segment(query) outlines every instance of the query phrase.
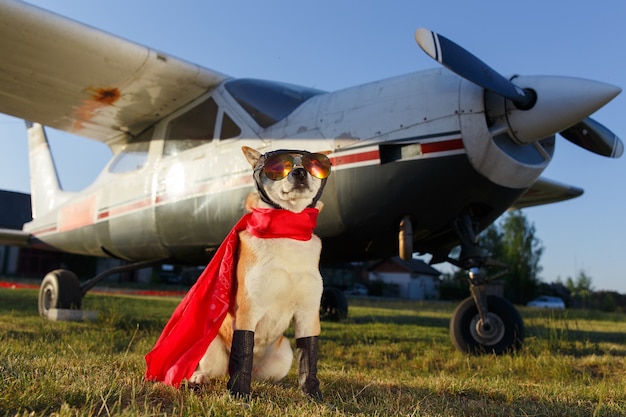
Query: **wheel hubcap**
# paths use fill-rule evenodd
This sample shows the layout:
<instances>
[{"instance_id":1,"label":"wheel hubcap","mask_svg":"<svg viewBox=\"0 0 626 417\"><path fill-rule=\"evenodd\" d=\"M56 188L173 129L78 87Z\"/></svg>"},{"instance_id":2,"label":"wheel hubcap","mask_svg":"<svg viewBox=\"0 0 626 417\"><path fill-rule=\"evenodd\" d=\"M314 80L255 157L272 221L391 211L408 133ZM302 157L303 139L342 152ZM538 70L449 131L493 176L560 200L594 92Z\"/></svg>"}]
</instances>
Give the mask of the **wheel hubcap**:
<instances>
[{"instance_id":1,"label":"wheel hubcap","mask_svg":"<svg viewBox=\"0 0 626 417\"><path fill-rule=\"evenodd\" d=\"M494 345L501 341L505 334L505 326L503 321L495 314L488 312L485 320L481 320L479 315L474 316L470 324L470 332L473 338L482 344L488 346Z\"/></svg>"},{"instance_id":2,"label":"wheel hubcap","mask_svg":"<svg viewBox=\"0 0 626 417\"><path fill-rule=\"evenodd\" d=\"M44 289L43 294L43 306L45 310L46 311L51 310L50 309L54 302L54 293L52 289L48 287Z\"/></svg>"}]
</instances>

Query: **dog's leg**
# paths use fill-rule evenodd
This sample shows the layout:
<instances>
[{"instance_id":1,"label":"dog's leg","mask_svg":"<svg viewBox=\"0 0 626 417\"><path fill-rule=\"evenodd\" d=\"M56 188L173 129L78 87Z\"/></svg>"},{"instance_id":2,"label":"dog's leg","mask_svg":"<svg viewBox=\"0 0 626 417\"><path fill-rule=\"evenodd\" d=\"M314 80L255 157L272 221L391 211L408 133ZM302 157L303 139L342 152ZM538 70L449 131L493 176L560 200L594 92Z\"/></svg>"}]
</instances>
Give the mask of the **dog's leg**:
<instances>
[{"instance_id":1,"label":"dog's leg","mask_svg":"<svg viewBox=\"0 0 626 417\"><path fill-rule=\"evenodd\" d=\"M322 394L319 387L319 381L317 377L318 343L319 336L310 336L296 339L297 354L299 370L299 377L298 379L301 389L312 397L317 400L322 400Z\"/></svg>"},{"instance_id":2,"label":"dog's leg","mask_svg":"<svg viewBox=\"0 0 626 417\"><path fill-rule=\"evenodd\" d=\"M262 357L255 357L253 379L257 380L280 381L287 375L291 368L294 355L288 339L282 335L278 341L268 347L265 353Z\"/></svg>"},{"instance_id":3,"label":"dog's leg","mask_svg":"<svg viewBox=\"0 0 626 417\"><path fill-rule=\"evenodd\" d=\"M250 393L253 363L254 335L254 331L246 330L235 330L233 333L233 338L230 355L229 364L229 372L230 378L226 386L232 394L237 397L248 397Z\"/></svg>"},{"instance_id":4,"label":"dog's leg","mask_svg":"<svg viewBox=\"0 0 626 417\"><path fill-rule=\"evenodd\" d=\"M198 365L196 370L190 379L190 382L198 384L204 384L209 382L210 378L220 377L227 375L228 371L229 356L222 338L218 335L211 343Z\"/></svg>"}]
</instances>

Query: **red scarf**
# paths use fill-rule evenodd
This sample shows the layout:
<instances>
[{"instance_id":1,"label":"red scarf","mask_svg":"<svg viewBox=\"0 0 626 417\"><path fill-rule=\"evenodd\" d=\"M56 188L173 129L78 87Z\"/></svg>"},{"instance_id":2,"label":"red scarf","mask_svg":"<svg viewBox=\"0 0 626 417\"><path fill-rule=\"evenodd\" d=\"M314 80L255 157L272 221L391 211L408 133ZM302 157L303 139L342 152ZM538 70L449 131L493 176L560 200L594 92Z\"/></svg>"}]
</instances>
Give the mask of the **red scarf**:
<instances>
[{"instance_id":1,"label":"red scarf","mask_svg":"<svg viewBox=\"0 0 626 417\"><path fill-rule=\"evenodd\" d=\"M256 209L244 215L229 233L203 272L173 313L152 350L145 357L147 366L145 379L159 381L177 387L182 380L190 378L209 345L216 336L230 306L232 284L235 279L237 253L239 244L238 233L244 230L259 238L287 238L305 241L311 239L319 210L314 208L308 208L298 214L287 210L267 209Z\"/></svg>"}]
</instances>

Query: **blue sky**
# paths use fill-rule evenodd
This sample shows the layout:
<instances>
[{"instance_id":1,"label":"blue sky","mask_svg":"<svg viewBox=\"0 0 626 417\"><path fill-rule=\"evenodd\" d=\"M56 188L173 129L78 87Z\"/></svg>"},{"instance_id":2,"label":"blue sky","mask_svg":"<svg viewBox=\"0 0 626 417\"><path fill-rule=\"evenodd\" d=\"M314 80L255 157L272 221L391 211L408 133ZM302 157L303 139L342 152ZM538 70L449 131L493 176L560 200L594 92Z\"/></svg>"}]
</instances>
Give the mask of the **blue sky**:
<instances>
[{"instance_id":1,"label":"blue sky","mask_svg":"<svg viewBox=\"0 0 626 417\"><path fill-rule=\"evenodd\" d=\"M460 44L504 75L567 75L602 81L626 88L626 24L626 3L606 0L591 1L499 0L463 1L356 1L320 0L309 2L279 0L241 1L180 0L175 2L156 2L152 0L89 2L82 0L33 0L31 3L126 38L232 76L272 79L313 87L329 91L436 66L416 45L413 36L416 27L425 27L438 32ZM626 292L626 268L621 262L626 256L626 157L613 160L590 154L559 137L554 160L544 173L546 177L581 187L586 191L582 197L566 202L524 210L544 248L541 277L548 282L575 276L582 270L592 278L594 288ZM93 180L111 155L108 149L97 142L54 131L48 133L63 186L70 190L81 190ZM28 161L24 124L19 120L0 114L0 189L29 192ZM592 116L626 139L626 92Z\"/></svg>"}]
</instances>

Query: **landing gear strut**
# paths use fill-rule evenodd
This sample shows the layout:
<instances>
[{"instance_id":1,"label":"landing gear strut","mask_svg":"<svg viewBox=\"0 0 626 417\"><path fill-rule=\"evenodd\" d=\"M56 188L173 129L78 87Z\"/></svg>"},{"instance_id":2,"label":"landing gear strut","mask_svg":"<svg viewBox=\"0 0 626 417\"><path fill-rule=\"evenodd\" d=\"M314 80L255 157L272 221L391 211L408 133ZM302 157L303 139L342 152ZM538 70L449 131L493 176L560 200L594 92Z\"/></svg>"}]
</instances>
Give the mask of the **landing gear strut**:
<instances>
[{"instance_id":1,"label":"landing gear strut","mask_svg":"<svg viewBox=\"0 0 626 417\"><path fill-rule=\"evenodd\" d=\"M44 278L40 287L38 301L38 306L39 314L44 317L50 317L51 310L81 310L82 299L88 291L104 279L113 274L143 268L164 262L164 260L151 260L124 265L109 269L97 275L91 279L81 284L75 274L68 270L60 269L49 272Z\"/></svg>"},{"instance_id":2,"label":"landing gear strut","mask_svg":"<svg viewBox=\"0 0 626 417\"><path fill-rule=\"evenodd\" d=\"M507 269L490 276L484 276L482 272L485 267L492 266L506 268L506 265L482 255L477 243L477 227L472 221L468 212L464 212L455 222L455 227L461 243L461 253L458 260L448 258L449 262L468 271L468 280L470 287L471 296L459 304L455 310L450 325L450 336L455 346L462 352L473 354L501 354L520 349L522 345L524 336L524 327L522 318L516 308L504 298L488 294L486 284L490 281L498 278L506 273Z\"/></svg>"}]
</instances>

